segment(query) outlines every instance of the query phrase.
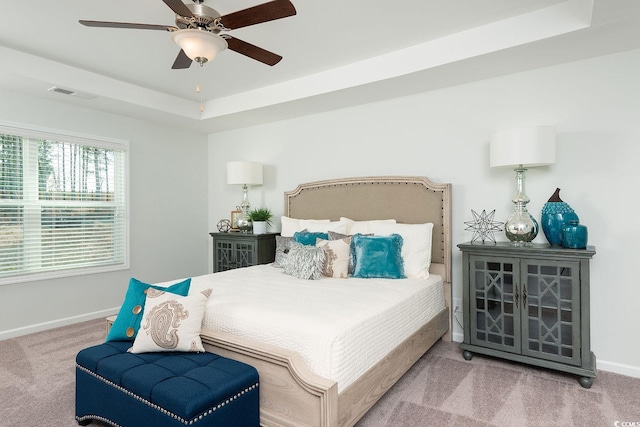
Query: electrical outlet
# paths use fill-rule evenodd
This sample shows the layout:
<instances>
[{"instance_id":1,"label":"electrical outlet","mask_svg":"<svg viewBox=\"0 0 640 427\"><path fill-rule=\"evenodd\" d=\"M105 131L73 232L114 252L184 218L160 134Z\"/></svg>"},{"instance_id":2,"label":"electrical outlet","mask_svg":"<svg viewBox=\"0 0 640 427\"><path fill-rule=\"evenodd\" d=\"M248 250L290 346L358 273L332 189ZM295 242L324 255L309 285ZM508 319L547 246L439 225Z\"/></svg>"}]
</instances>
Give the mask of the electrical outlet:
<instances>
[{"instance_id":1,"label":"electrical outlet","mask_svg":"<svg viewBox=\"0 0 640 427\"><path fill-rule=\"evenodd\" d=\"M462 311L462 299L460 298L454 298L453 301L453 313L461 313Z\"/></svg>"}]
</instances>

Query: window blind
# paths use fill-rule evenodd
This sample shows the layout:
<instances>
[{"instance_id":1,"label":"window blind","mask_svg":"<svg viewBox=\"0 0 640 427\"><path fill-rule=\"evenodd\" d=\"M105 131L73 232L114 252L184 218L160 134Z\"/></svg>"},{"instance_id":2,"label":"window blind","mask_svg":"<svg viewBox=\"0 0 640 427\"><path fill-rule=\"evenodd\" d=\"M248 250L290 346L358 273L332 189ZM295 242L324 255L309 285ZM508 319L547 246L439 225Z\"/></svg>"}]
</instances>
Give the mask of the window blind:
<instances>
[{"instance_id":1,"label":"window blind","mask_svg":"<svg viewBox=\"0 0 640 427\"><path fill-rule=\"evenodd\" d=\"M0 284L7 283L128 268L127 167L128 145L124 142L105 141L44 131L0 126Z\"/></svg>"}]
</instances>

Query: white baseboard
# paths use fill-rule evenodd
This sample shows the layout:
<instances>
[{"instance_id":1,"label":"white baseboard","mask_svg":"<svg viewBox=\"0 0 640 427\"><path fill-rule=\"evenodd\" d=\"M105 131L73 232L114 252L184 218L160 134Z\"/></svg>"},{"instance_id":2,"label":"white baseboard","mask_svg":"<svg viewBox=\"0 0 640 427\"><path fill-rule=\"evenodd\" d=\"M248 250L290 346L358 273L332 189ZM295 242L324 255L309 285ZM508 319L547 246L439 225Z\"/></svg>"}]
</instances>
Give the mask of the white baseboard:
<instances>
[{"instance_id":1,"label":"white baseboard","mask_svg":"<svg viewBox=\"0 0 640 427\"><path fill-rule=\"evenodd\" d=\"M3 340L33 333L81 322L103 317L107 317L118 313L119 307L108 309L71 317L21 327L4 331L0 331L0 341Z\"/></svg>"},{"instance_id":2,"label":"white baseboard","mask_svg":"<svg viewBox=\"0 0 640 427\"><path fill-rule=\"evenodd\" d=\"M620 364L621 363L612 362L597 360L596 365L597 370L600 370L619 374L636 378L640 378L640 367L636 366Z\"/></svg>"},{"instance_id":3,"label":"white baseboard","mask_svg":"<svg viewBox=\"0 0 640 427\"><path fill-rule=\"evenodd\" d=\"M459 343L463 342L464 338L464 336L463 332L456 332L452 333L452 341Z\"/></svg>"}]
</instances>

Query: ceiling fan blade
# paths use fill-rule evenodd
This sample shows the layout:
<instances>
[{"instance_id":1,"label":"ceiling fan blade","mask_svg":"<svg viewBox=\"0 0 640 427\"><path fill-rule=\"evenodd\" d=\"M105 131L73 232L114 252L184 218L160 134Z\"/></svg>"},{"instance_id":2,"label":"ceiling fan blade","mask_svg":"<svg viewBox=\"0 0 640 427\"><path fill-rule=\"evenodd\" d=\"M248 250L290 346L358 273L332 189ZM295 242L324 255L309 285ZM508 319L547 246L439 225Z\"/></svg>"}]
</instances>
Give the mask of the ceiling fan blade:
<instances>
[{"instance_id":1,"label":"ceiling fan blade","mask_svg":"<svg viewBox=\"0 0 640 427\"><path fill-rule=\"evenodd\" d=\"M173 64L171 68L174 69L184 69L189 68L192 62L192 60L185 54L184 50L181 49Z\"/></svg>"},{"instance_id":2,"label":"ceiling fan blade","mask_svg":"<svg viewBox=\"0 0 640 427\"><path fill-rule=\"evenodd\" d=\"M249 43L233 37L226 35L224 36L228 44L228 49L232 50L243 55L271 66L276 65L282 58L282 56L276 54Z\"/></svg>"},{"instance_id":3,"label":"ceiling fan blade","mask_svg":"<svg viewBox=\"0 0 640 427\"><path fill-rule=\"evenodd\" d=\"M221 24L226 28L231 30L287 17L292 16L296 14L296 10L292 3L288 0L275 0L266 3L231 13L223 16L219 18Z\"/></svg>"},{"instance_id":4,"label":"ceiling fan blade","mask_svg":"<svg viewBox=\"0 0 640 427\"><path fill-rule=\"evenodd\" d=\"M192 13L181 0L163 0L165 4L169 7L177 14L182 16L191 17L195 17Z\"/></svg>"},{"instance_id":5,"label":"ceiling fan blade","mask_svg":"<svg viewBox=\"0 0 640 427\"><path fill-rule=\"evenodd\" d=\"M173 28L178 29L174 27L165 25L145 24L137 23L115 22L101 21L79 20L80 24L90 27L101 27L116 28L135 29L158 30L168 31Z\"/></svg>"}]
</instances>

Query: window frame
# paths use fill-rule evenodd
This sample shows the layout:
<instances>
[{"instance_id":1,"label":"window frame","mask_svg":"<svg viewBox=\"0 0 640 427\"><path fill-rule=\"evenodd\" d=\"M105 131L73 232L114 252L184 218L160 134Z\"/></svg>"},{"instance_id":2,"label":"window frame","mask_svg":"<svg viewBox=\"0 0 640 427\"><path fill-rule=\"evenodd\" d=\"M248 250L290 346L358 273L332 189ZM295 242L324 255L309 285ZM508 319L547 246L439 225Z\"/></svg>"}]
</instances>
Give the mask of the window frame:
<instances>
[{"instance_id":1,"label":"window frame","mask_svg":"<svg viewBox=\"0 0 640 427\"><path fill-rule=\"evenodd\" d=\"M94 266L84 266L37 272L20 272L0 277L0 286L25 282L54 279L92 274L97 274L129 269L130 265L130 206L129 141L40 127L24 124L11 123L0 121L0 133L25 138L41 140L52 140L57 142L81 145L123 151L122 179L125 181L122 187L124 192L122 196L124 205L123 244L120 249L124 252L123 261L115 264ZM28 202L24 196L19 201L26 206Z\"/></svg>"}]
</instances>

